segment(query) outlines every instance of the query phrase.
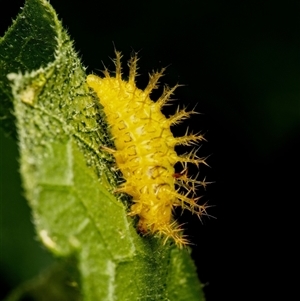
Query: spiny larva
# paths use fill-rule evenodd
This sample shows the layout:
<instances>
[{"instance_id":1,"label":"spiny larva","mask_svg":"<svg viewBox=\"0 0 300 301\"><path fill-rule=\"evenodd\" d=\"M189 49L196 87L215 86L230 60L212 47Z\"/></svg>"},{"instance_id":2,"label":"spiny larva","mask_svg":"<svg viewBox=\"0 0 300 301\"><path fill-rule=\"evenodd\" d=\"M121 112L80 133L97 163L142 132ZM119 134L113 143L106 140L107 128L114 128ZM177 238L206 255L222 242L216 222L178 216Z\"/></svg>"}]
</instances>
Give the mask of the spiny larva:
<instances>
[{"instance_id":1,"label":"spiny larva","mask_svg":"<svg viewBox=\"0 0 300 301\"><path fill-rule=\"evenodd\" d=\"M167 104L178 85L171 88L165 86L162 94L156 102L150 99L151 92L158 87L158 82L166 69L151 74L147 87L143 90L137 88L135 81L137 74L137 54L133 55L129 61L129 76L128 81L122 79L121 53L116 50L116 57L114 61L116 69L115 76L111 76L107 69L103 71L104 79L92 74L87 76L87 85L96 92L100 102L103 106L114 142L115 150L104 147L105 150L113 154L118 168L121 172L125 181L117 188L115 192L131 195L133 204L130 209L130 216L139 216L138 227L139 232L145 234L151 233L161 235L164 244L171 237L180 248L188 244L188 240L182 233L182 229L174 219L173 212L176 207L189 210L200 218L206 214L207 206L197 204L198 199L195 195L197 186L205 186L207 183L188 176L188 164L193 164L197 166L202 163L206 164L204 158L198 158L195 149L184 155L178 155L175 150L175 145L193 145L204 139L202 135L190 133L180 137L174 137L170 129L171 126L179 123L190 116L195 111L178 110L171 118L166 118L161 111L162 107ZM176 174L174 166L179 161L182 165L182 171Z\"/></svg>"}]
</instances>

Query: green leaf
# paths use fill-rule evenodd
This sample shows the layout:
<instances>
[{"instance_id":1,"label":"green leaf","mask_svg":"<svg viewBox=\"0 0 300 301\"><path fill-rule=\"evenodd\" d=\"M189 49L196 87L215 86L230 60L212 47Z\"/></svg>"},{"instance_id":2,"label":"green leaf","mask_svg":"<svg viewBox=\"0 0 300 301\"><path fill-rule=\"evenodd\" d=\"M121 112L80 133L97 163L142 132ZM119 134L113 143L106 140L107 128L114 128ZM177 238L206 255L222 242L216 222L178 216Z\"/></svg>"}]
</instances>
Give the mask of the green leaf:
<instances>
[{"instance_id":1,"label":"green leaf","mask_svg":"<svg viewBox=\"0 0 300 301\"><path fill-rule=\"evenodd\" d=\"M21 173L26 196L32 209L36 231L42 243L55 255L62 258L75 258L80 278L74 273L72 281L79 287L83 300L204 300L193 263L190 258L188 249L180 250L171 244L163 246L159 237L142 237L138 235L135 226L135 220L127 215L128 200L127 196L119 196L112 194L120 178L114 170L114 161L110 155L99 148L100 145L111 146L111 142L102 108L89 90L85 82L85 70L73 48L72 42L58 20L55 12L46 0L27 0L22 12L0 42L0 92L2 124L7 131L13 133L12 124L16 125L20 154Z\"/></svg>"},{"instance_id":2,"label":"green leaf","mask_svg":"<svg viewBox=\"0 0 300 301\"><path fill-rule=\"evenodd\" d=\"M34 1L28 0L23 10L22 14L20 14L6 33L4 37L0 38L0 126L4 127L6 132L14 136L16 135L15 118L13 114L13 106L11 89L7 74L13 72L22 72L34 70L47 65L47 63L53 60L55 55L54 51L57 46L56 38L57 34L55 30L57 19L53 18L54 12L52 7L48 5L48 1Z\"/></svg>"}]
</instances>

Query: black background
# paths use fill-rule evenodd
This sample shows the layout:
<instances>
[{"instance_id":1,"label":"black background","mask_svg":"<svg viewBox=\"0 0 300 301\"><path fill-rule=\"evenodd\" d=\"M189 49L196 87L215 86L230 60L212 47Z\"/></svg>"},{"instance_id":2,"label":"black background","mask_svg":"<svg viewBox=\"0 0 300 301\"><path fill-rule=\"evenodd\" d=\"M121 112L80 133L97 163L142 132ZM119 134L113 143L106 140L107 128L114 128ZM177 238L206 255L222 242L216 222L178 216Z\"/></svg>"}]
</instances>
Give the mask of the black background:
<instances>
[{"instance_id":1,"label":"black background","mask_svg":"<svg viewBox=\"0 0 300 301\"><path fill-rule=\"evenodd\" d=\"M299 197L293 192L296 185L299 148L300 114L299 1L179 1L175 0L131 1L91 1L51 0L52 4L75 43L76 48L89 72L99 73L103 68L102 62L112 71L113 64L108 57L114 57L114 46L124 54L124 62L129 58L132 50L140 53L138 86L143 87L147 84L148 72L169 66L162 82L172 86L178 82L185 85L176 92L177 104L192 109L196 104L196 110L203 114L193 116L192 120L173 130L176 135L183 134L186 125L195 132L202 130L207 140L199 151L199 156L211 155L207 161L211 168L200 167L200 177L206 176L208 181L216 181L203 194L203 200L214 206L208 212L216 218L203 218L203 224L195 217L185 214L180 218L182 222L187 222L187 232L194 243L192 255L196 263L200 280L206 285L204 289L208 301L238 298L242 300L253 293L256 297L267 297L271 289L276 283L270 281L269 275L278 275L278 283L283 281L278 270L285 265L274 254L289 240L281 222ZM13 1L10 6L0 1L1 36L11 23L11 18L15 18L23 1ZM30 276L30 272L21 274L18 268L12 273L9 259L1 264L3 281L10 287ZM15 181L11 185L18 183L16 156L16 145L2 138L1 154L11 143L11 166L15 166ZM2 222L4 231L18 231L9 229L6 223ZM24 211L28 220L28 208L23 207ZM1 180L6 177L1 169ZM16 197L21 198L21 191L16 193ZM3 214L12 209L4 208ZM173 112L166 110L166 115Z\"/></svg>"}]
</instances>

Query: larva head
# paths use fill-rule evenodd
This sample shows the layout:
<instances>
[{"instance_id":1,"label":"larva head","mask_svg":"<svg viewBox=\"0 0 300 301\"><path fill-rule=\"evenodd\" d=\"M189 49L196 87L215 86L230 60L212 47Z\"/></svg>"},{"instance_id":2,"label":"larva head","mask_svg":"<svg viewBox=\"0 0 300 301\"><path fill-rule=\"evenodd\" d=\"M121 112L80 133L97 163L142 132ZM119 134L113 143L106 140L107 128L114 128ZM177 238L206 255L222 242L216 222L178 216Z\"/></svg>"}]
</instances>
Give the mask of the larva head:
<instances>
[{"instance_id":1,"label":"larva head","mask_svg":"<svg viewBox=\"0 0 300 301\"><path fill-rule=\"evenodd\" d=\"M202 135L187 133L182 137L174 137L170 129L171 126L179 123L190 116L194 111L179 110L168 119L162 114L161 109L169 100L177 86L170 88L166 87L157 102L153 102L150 98L151 91L157 87L158 82L164 71L156 72L151 75L147 87L143 90L137 88L135 82L137 66L137 56L132 57L129 63L129 81L122 80L121 63L121 54L117 51L115 63L116 68L115 77L111 76L107 70L104 71L104 79L94 75L87 76L87 85L94 90L103 106L114 142L116 150L109 150L115 157L117 168L121 171L125 181L116 191L131 195L133 204L130 209L130 215L139 217L138 229L143 234L147 233L157 234L163 237L164 244L170 237L180 247L189 243L182 234L182 230L174 220L172 215L175 208L187 209L200 216L206 213L205 208L198 204L195 195L196 187L204 183L188 176L188 164L194 164L198 167L200 163L205 163L205 159L197 157L195 149L184 155L178 156L175 150L175 145L193 145L204 139ZM183 166L183 171L175 173L174 166L179 161Z\"/></svg>"}]
</instances>

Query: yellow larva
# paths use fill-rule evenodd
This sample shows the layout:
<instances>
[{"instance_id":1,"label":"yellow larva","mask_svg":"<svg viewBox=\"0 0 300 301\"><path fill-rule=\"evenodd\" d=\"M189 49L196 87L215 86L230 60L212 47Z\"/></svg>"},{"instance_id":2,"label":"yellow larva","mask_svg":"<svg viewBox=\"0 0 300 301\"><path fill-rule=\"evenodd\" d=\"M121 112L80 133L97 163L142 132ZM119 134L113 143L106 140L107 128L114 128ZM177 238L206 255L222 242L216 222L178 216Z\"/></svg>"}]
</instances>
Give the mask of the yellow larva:
<instances>
[{"instance_id":1,"label":"yellow larva","mask_svg":"<svg viewBox=\"0 0 300 301\"><path fill-rule=\"evenodd\" d=\"M192 145L204 139L202 135L196 134L187 134L182 137L174 137L169 127L189 117L194 111L179 110L168 119L162 114L161 109L169 100L177 86L172 88L166 87L158 100L154 102L149 98L153 89L157 88L158 81L163 74L164 69L151 75L147 86L143 91L137 88L135 82L138 58L135 54L129 61L129 81L122 80L121 53L116 51L115 65L116 69L115 77L111 76L107 69L103 71L104 79L92 74L87 76L87 85L94 90L103 106L114 142L116 150L105 149L113 153L117 166L121 171L125 181L116 191L131 195L133 203L130 209L130 216L139 216L138 228L141 233L145 234L149 233L162 235L164 244L171 237L180 248L189 242L182 234L182 230L173 217L173 208L180 207L189 210L199 216L206 214L206 206L197 204L197 200L194 196L196 187L205 183L189 177L187 173L187 163L198 165L205 162L204 158L197 157L195 149L186 155L179 156L174 149L176 145ZM175 174L174 164L178 162L182 163L183 171Z\"/></svg>"}]
</instances>

